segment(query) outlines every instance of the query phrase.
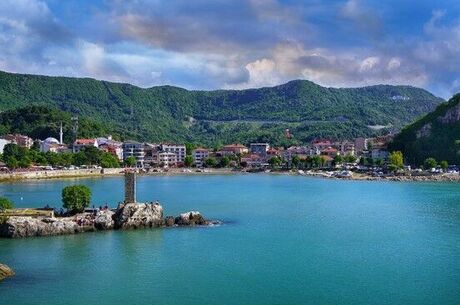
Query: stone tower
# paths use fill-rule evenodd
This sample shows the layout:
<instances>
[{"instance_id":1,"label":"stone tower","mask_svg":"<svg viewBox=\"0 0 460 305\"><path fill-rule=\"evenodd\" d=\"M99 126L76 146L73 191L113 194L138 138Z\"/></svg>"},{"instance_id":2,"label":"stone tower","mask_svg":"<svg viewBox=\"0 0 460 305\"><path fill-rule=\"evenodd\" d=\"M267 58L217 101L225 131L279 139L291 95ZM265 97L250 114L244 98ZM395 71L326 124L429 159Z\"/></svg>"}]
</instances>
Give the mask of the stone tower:
<instances>
[{"instance_id":1,"label":"stone tower","mask_svg":"<svg viewBox=\"0 0 460 305\"><path fill-rule=\"evenodd\" d=\"M134 171L125 171L125 198L124 202L127 203L136 203L136 172Z\"/></svg>"}]
</instances>

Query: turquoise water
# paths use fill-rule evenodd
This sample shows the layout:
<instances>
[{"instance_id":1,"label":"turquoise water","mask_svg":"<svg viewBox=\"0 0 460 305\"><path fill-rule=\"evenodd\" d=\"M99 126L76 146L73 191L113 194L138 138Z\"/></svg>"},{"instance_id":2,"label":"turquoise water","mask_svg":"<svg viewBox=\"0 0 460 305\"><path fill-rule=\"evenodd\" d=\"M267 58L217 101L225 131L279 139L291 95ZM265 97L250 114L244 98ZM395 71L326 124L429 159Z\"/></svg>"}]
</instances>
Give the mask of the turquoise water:
<instances>
[{"instance_id":1,"label":"turquoise water","mask_svg":"<svg viewBox=\"0 0 460 305\"><path fill-rule=\"evenodd\" d=\"M198 210L210 218L222 219L226 222L223 226L203 228L176 228L130 231L119 231L23 240L0 240L0 261L15 268L17 276L0 283L0 304L323 304L460 304L460 184L339 181L292 176L254 175L224 176L139 177L138 182L138 199L148 201L160 199L168 215L188 210ZM46 203L60 205L60 192L63 186L74 183L83 183L91 187L96 206L107 202L114 207L123 194L122 179L118 178L40 181L0 184L0 194L14 200L17 206L42 206Z\"/></svg>"}]
</instances>

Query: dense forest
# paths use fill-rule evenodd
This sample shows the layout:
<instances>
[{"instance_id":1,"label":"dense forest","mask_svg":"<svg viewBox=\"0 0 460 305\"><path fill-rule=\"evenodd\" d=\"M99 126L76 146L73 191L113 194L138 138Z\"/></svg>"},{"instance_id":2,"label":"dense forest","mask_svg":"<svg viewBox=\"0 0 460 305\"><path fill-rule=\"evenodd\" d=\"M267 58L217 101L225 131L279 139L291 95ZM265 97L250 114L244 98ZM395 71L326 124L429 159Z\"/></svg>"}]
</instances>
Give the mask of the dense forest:
<instances>
[{"instance_id":1,"label":"dense forest","mask_svg":"<svg viewBox=\"0 0 460 305\"><path fill-rule=\"evenodd\" d=\"M121 139L134 139L154 142L159 141L193 142L208 145L231 142L268 141L275 144L284 145L307 142L316 137L328 137L336 139L349 139L360 136L370 136L391 130L396 131L431 110L444 101L422 89L406 86L392 86L382 85L359 88L325 88L308 81L299 80L275 87L243 90L192 91L170 86L161 86L144 89L132 85L87 79L25 75L0 72L0 112L32 105L39 105L62 110L66 113L64 121L66 128L71 128L68 124L71 115L78 115L80 119L94 127L94 132L82 128L81 132L112 134ZM55 130L61 119L57 113L44 121ZM19 123L10 123L7 131L21 130ZM32 127L34 136L44 138L38 127ZM285 136L285 129L290 129L291 139Z\"/></svg>"},{"instance_id":2,"label":"dense forest","mask_svg":"<svg viewBox=\"0 0 460 305\"><path fill-rule=\"evenodd\" d=\"M435 110L402 130L395 138L390 147L393 150L401 150L404 154L408 163L421 166L426 158L433 158L439 161L445 160L452 164L460 164L460 94L457 94L447 102L440 105Z\"/></svg>"}]
</instances>

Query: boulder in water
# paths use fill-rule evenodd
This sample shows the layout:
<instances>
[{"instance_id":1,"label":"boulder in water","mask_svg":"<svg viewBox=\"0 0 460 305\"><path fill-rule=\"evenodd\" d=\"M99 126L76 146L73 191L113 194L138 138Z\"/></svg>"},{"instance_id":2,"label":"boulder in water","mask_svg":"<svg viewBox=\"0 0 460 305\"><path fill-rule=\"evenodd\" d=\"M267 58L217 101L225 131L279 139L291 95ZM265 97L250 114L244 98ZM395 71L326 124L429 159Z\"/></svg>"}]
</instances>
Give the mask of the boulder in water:
<instances>
[{"instance_id":1,"label":"boulder in water","mask_svg":"<svg viewBox=\"0 0 460 305\"><path fill-rule=\"evenodd\" d=\"M5 265L1 264L0 265L0 281L8 277L14 276L15 274L12 269Z\"/></svg>"},{"instance_id":2,"label":"boulder in water","mask_svg":"<svg viewBox=\"0 0 460 305\"><path fill-rule=\"evenodd\" d=\"M191 211L189 212L183 213L176 217L175 220L175 224L181 226L185 226L204 225L208 225L209 223L200 213L200 212L195 211Z\"/></svg>"}]
</instances>

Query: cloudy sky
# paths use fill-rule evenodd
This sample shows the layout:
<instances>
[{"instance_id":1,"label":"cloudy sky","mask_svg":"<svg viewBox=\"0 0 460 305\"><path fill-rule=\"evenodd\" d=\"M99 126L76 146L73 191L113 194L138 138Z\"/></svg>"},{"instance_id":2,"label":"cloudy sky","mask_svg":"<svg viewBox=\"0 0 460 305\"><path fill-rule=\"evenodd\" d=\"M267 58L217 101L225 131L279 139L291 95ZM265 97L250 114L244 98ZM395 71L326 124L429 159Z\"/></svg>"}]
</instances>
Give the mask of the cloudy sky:
<instances>
[{"instance_id":1,"label":"cloudy sky","mask_svg":"<svg viewBox=\"0 0 460 305\"><path fill-rule=\"evenodd\" d=\"M144 87L167 84L193 89L244 88L276 85L294 79L307 79L325 86L344 87L378 84L406 84L425 88L438 95L446 98L460 91L460 0L433 1L429 0L350 0L346 1L324 0L89 0L0 0L0 70L11 72L95 78L120 82L127 82Z\"/></svg>"}]
</instances>

